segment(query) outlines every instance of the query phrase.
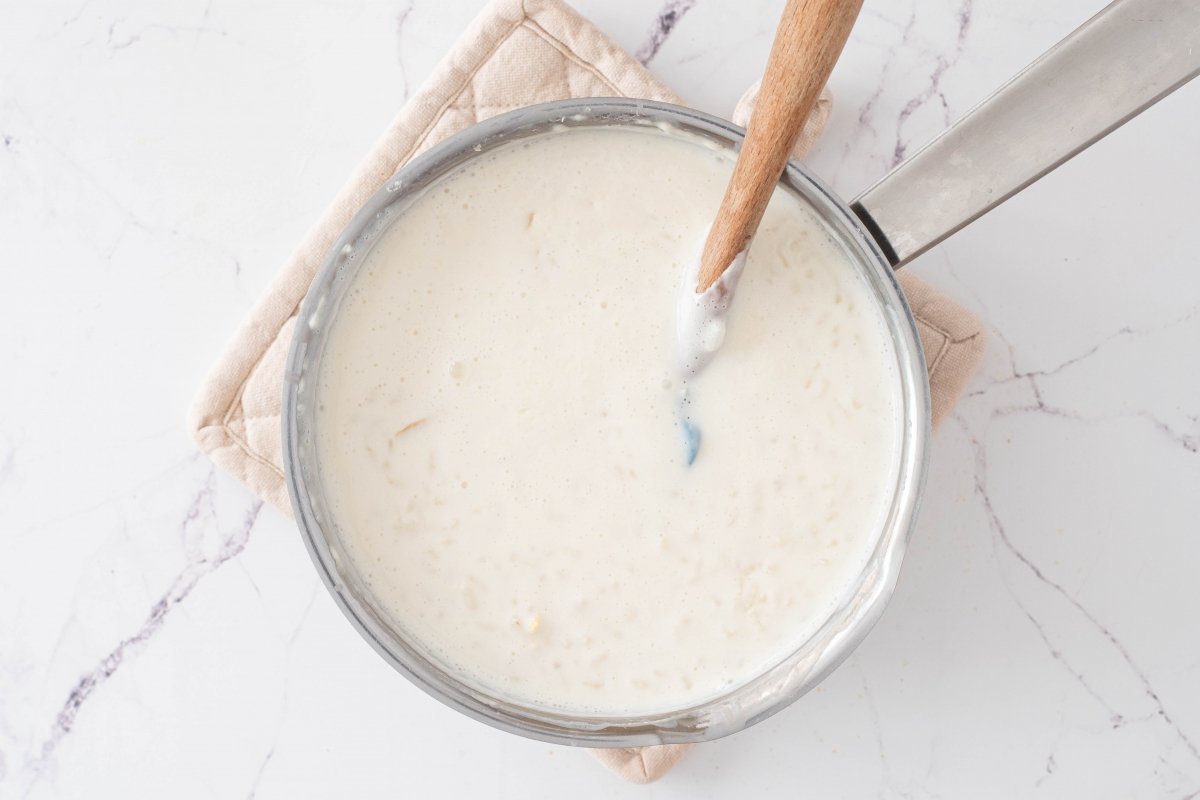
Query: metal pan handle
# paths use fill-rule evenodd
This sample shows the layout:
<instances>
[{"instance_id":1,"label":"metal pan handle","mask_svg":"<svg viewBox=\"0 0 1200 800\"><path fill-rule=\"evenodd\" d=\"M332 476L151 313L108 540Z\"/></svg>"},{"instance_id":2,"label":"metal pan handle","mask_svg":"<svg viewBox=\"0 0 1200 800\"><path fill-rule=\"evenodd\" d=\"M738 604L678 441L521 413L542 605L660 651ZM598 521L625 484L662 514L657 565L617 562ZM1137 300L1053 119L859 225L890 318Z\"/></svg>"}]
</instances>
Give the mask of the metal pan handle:
<instances>
[{"instance_id":1,"label":"metal pan handle","mask_svg":"<svg viewBox=\"0 0 1200 800\"><path fill-rule=\"evenodd\" d=\"M1200 73L1200 0L1116 0L1038 59L911 158L905 161L852 202L852 209L873 234L893 265L899 268L1094 143Z\"/></svg>"}]
</instances>

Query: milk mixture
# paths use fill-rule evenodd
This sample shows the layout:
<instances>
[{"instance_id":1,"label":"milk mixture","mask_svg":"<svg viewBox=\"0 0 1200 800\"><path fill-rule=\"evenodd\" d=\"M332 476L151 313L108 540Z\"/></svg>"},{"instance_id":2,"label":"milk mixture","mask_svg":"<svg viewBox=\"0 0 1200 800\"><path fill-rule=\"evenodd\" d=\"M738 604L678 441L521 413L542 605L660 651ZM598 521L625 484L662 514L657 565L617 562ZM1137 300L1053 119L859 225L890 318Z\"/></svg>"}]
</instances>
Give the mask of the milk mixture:
<instances>
[{"instance_id":1,"label":"milk mixture","mask_svg":"<svg viewBox=\"0 0 1200 800\"><path fill-rule=\"evenodd\" d=\"M352 281L329 335L318 383L317 453L335 531L376 601L406 637L469 683L517 702L585 714L632 715L681 708L712 698L772 667L803 643L849 593L875 545L896 484L901 436L900 379L885 324L866 283L800 199L777 190L748 255L719 354L688 384L689 413L703 422L703 445L691 466L682 442L675 312L685 269L697 256L732 169L732 157L679 135L628 127L566 131L496 150L444 179L396 219Z\"/></svg>"}]
</instances>

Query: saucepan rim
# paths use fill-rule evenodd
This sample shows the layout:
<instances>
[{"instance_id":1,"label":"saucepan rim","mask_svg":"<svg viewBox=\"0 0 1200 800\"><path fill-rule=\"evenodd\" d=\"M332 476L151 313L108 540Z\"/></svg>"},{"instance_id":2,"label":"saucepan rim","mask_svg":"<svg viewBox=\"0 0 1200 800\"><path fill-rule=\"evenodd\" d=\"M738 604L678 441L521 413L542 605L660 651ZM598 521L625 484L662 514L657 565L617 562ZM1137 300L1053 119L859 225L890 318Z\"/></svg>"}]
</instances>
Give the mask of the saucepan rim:
<instances>
[{"instance_id":1,"label":"saucepan rim","mask_svg":"<svg viewBox=\"0 0 1200 800\"><path fill-rule=\"evenodd\" d=\"M831 672L860 643L878 619L891 595L916 517L927 468L931 413L927 376L914 318L883 252L847 205L799 163L790 162L780 184L807 200L834 237L862 269L883 312L893 343L901 385L903 433L895 495L876 547L856 589L813 637L782 662L724 695L692 707L641 717L570 715L499 698L461 678L404 639L356 582L352 566L332 535L315 460L311 420L314 406L310 398L326 332L335 315L338 292L351 278L373 239L432 182L488 150L520 139L583 127L622 125L667 126L686 135L701 137L716 146L737 149L745 133L740 126L707 114L668 103L624 98L588 98L557 101L526 107L486 120L450 137L402 167L355 215L322 263L299 312L286 365L282 409L283 462L295 517L315 566L339 607L359 632L392 666L423 690L453 708L500 729L547 742L594 747L624 747L712 740L755 724L792 703Z\"/></svg>"}]
</instances>

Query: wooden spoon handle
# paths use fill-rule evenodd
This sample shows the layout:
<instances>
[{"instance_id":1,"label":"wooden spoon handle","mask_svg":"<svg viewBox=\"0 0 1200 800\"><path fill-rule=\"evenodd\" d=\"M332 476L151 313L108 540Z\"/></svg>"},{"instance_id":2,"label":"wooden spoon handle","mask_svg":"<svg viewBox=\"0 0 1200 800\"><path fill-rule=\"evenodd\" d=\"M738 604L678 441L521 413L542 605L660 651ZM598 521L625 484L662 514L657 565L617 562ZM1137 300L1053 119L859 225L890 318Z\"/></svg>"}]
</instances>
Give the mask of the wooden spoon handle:
<instances>
[{"instance_id":1,"label":"wooden spoon handle","mask_svg":"<svg viewBox=\"0 0 1200 800\"><path fill-rule=\"evenodd\" d=\"M863 0L789 0L776 34L760 91L737 162L716 218L710 230L701 259L698 292L705 292L749 243L757 227L804 124L844 47Z\"/></svg>"}]
</instances>

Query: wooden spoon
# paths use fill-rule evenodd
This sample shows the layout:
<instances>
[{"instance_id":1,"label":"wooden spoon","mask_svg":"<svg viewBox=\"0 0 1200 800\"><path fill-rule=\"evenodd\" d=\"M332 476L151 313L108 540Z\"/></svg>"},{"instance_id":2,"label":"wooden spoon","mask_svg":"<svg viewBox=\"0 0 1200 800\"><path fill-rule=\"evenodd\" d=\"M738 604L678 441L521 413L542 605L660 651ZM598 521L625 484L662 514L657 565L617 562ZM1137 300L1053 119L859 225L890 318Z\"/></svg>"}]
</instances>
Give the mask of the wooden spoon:
<instances>
[{"instance_id":1,"label":"wooden spoon","mask_svg":"<svg viewBox=\"0 0 1200 800\"><path fill-rule=\"evenodd\" d=\"M714 284L739 253L743 252L749 245L801 131L844 46L863 0L789 0L777 31L759 93L735 167L717 215L706 240L700 264L697 292L701 294Z\"/></svg>"}]
</instances>

